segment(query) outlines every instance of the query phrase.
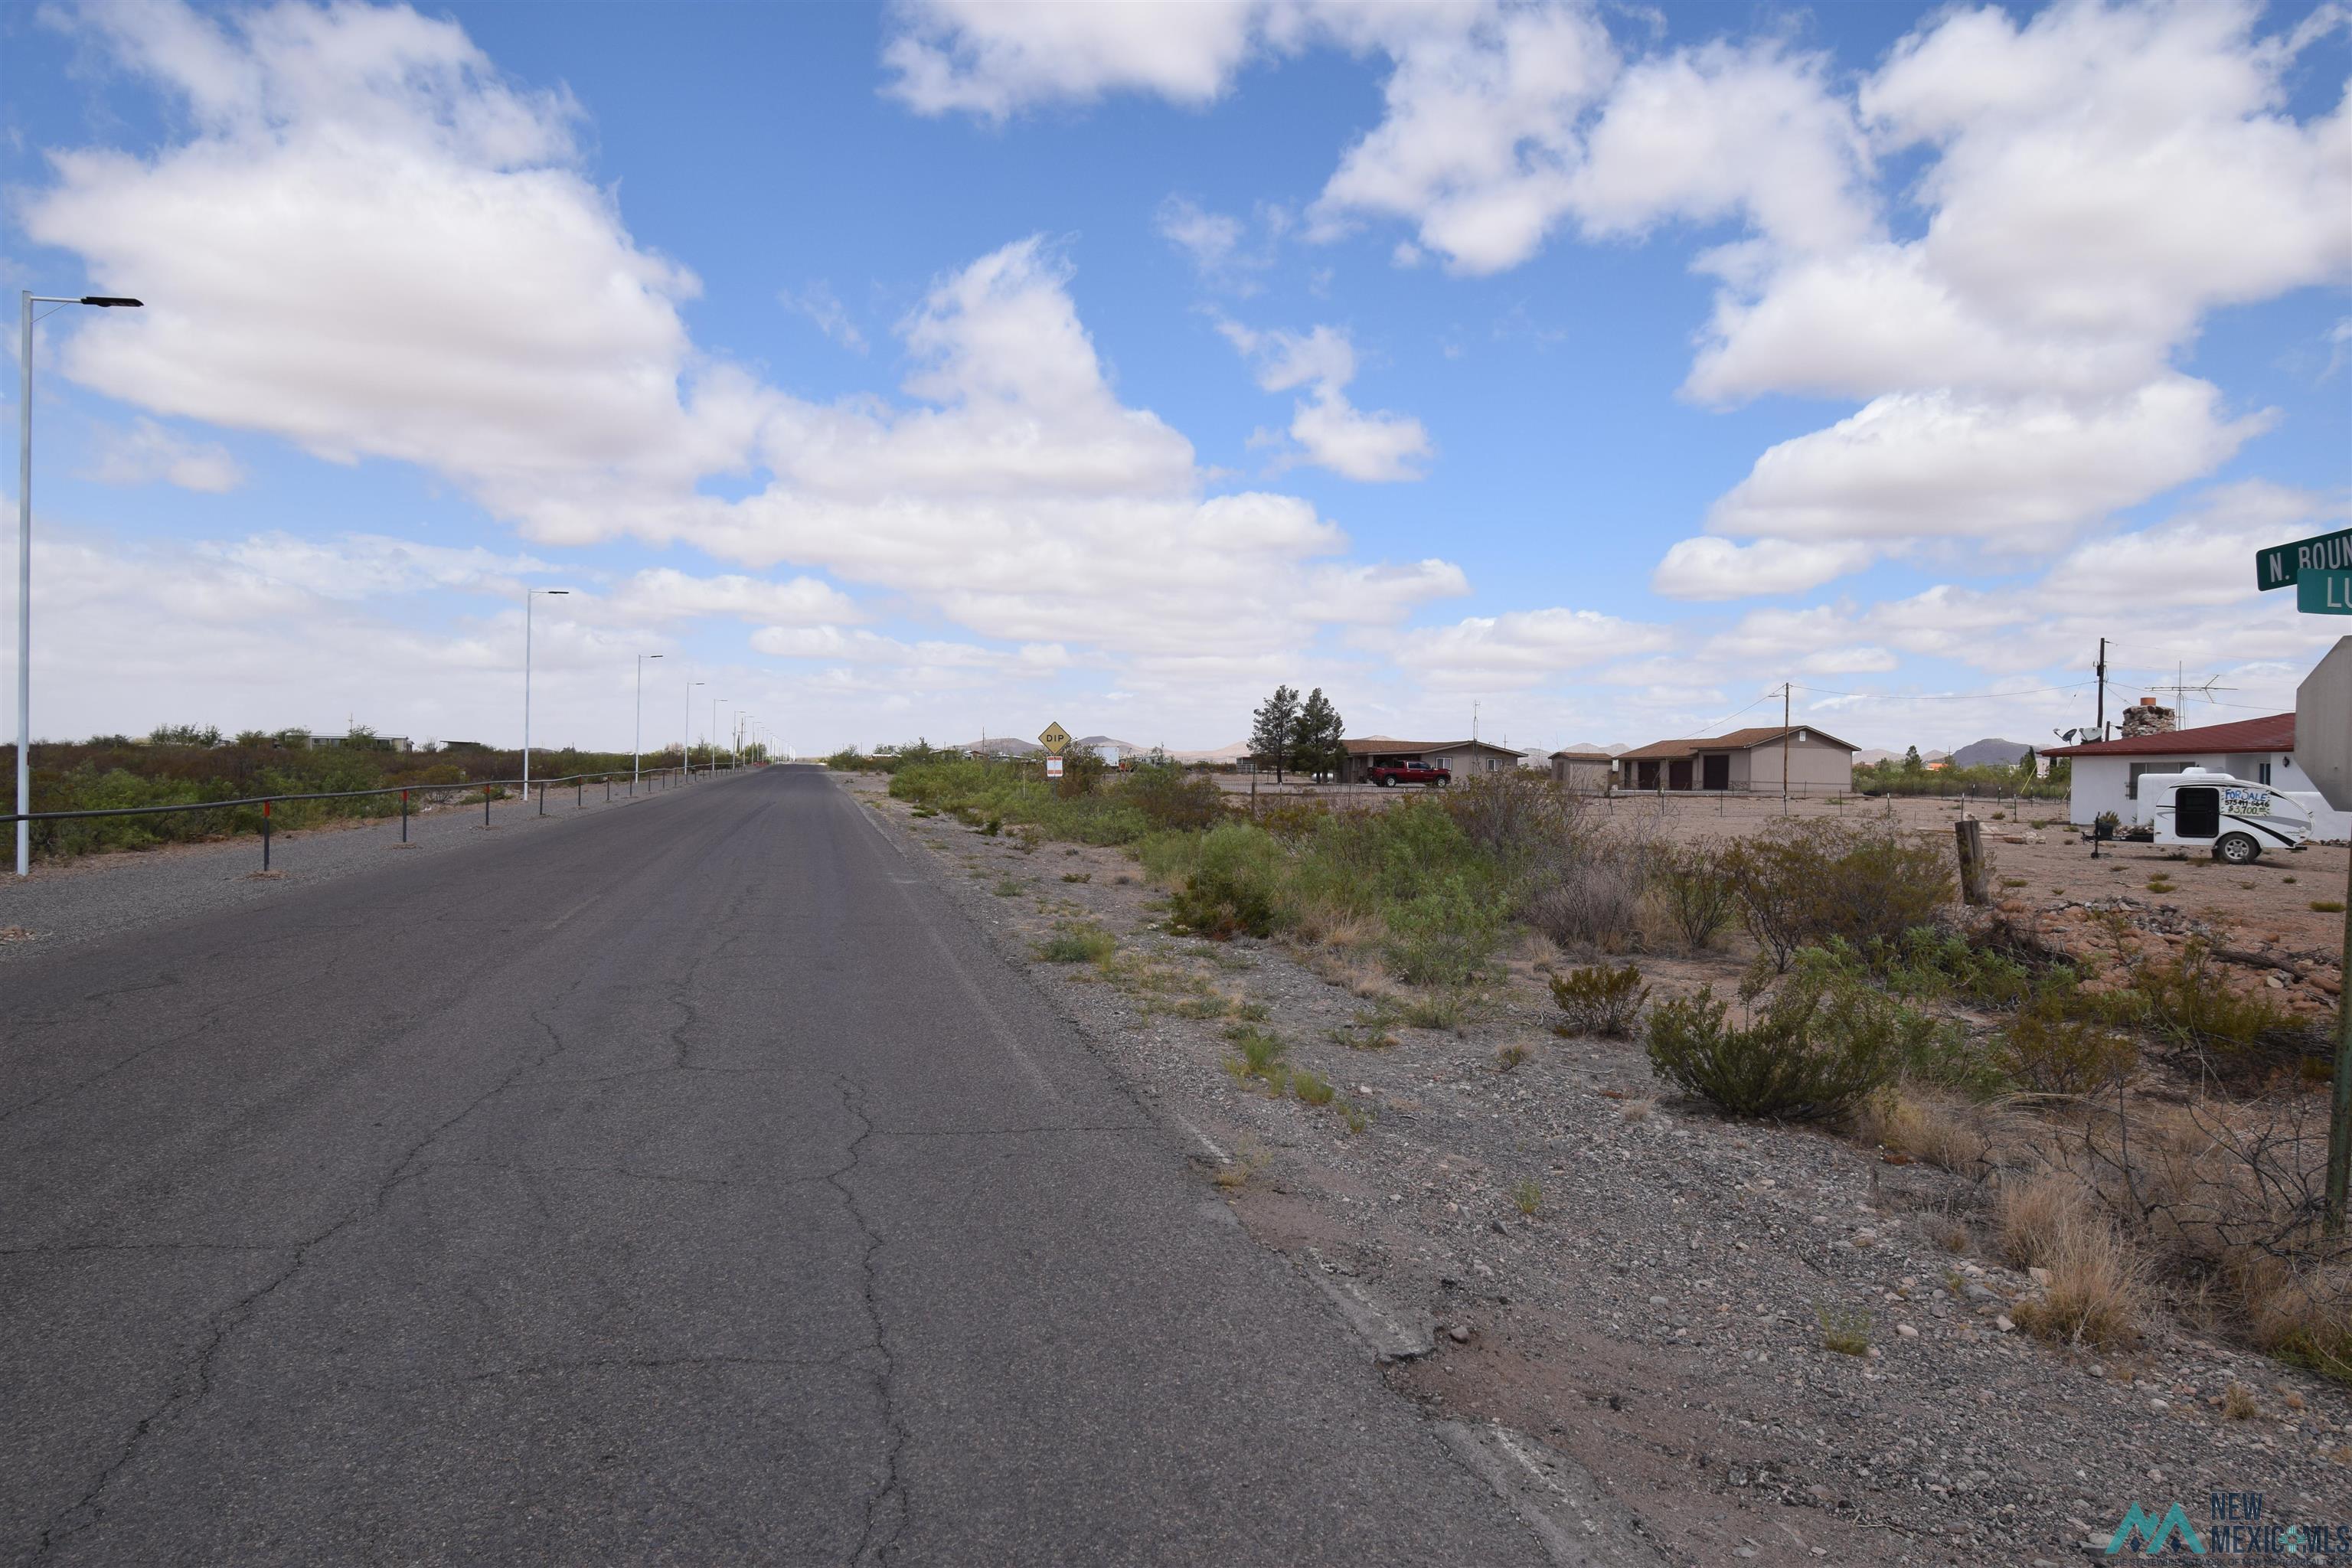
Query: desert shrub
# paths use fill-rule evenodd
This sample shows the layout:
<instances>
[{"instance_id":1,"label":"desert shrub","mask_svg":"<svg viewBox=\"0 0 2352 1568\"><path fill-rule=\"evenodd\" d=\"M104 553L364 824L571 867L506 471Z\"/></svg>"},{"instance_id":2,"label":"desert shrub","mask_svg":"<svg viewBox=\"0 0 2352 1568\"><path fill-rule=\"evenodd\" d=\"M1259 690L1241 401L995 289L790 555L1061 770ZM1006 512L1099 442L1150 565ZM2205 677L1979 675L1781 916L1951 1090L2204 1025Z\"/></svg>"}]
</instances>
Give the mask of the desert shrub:
<instances>
[{"instance_id":1,"label":"desert shrub","mask_svg":"<svg viewBox=\"0 0 2352 1568\"><path fill-rule=\"evenodd\" d=\"M1830 989L1794 985L1778 989L1745 1026L1731 1023L1728 1005L1708 990L1660 1004L1650 1012L1647 1050L1658 1076L1735 1115L1799 1121L1838 1117L1895 1077L1903 1058L1903 1033L1894 1003L1864 988Z\"/></svg>"},{"instance_id":2,"label":"desert shrub","mask_svg":"<svg viewBox=\"0 0 2352 1568\"><path fill-rule=\"evenodd\" d=\"M1707 949L1723 929L1738 915L1738 882L1723 863L1721 847L1709 842L1661 851L1654 862L1655 883L1669 920L1687 947L1695 951Z\"/></svg>"},{"instance_id":3,"label":"desert shrub","mask_svg":"<svg viewBox=\"0 0 2352 1568\"><path fill-rule=\"evenodd\" d=\"M1874 941L1894 942L1931 921L1937 909L1953 899L1953 874L1941 850L1910 837L1868 825L1820 819L1778 823L1725 850L1720 864L1734 879L1748 928L1781 969L1797 949L1839 937L1859 948Z\"/></svg>"},{"instance_id":4,"label":"desert shrub","mask_svg":"<svg viewBox=\"0 0 2352 1568\"><path fill-rule=\"evenodd\" d=\"M1652 858L1648 846L1625 835L1593 834L1567 846L1559 857L1530 871L1518 903L1518 917L1564 950L1590 948L1606 952L1622 951L1635 933L1641 904L1650 879Z\"/></svg>"},{"instance_id":5,"label":"desert shrub","mask_svg":"<svg viewBox=\"0 0 2352 1568\"><path fill-rule=\"evenodd\" d=\"M1569 1037L1593 1036L1608 1038L1622 1038L1630 1034L1650 993L1635 965L1629 963L1615 968L1606 964L1573 969L1549 976L1550 991L1564 1017L1555 1031Z\"/></svg>"},{"instance_id":6,"label":"desert shrub","mask_svg":"<svg viewBox=\"0 0 2352 1568\"><path fill-rule=\"evenodd\" d=\"M1308 1069L1299 1068L1292 1074L1291 1088L1297 1099L1309 1106L1321 1107L1329 1104L1336 1096L1336 1088L1329 1080Z\"/></svg>"},{"instance_id":7,"label":"desert shrub","mask_svg":"<svg viewBox=\"0 0 2352 1568\"><path fill-rule=\"evenodd\" d=\"M1811 994L1829 1003L1832 1016L1864 1022L1881 1034L1900 1077L1923 1085L1963 1091L1981 1099L2008 1088L2007 1080L1988 1053L1973 1045L1964 1028L1909 1005L1894 995L1846 942L1833 938L1826 946L1798 948L1790 956L1787 973L1776 982L1782 994ZM1743 996L1756 996L1775 985L1769 953L1760 952L1742 984Z\"/></svg>"},{"instance_id":8,"label":"desert shrub","mask_svg":"<svg viewBox=\"0 0 2352 1568\"><path fill-rule=\"evenodd\" d=\"M2265 996L2236 991L2215 971L2209 950L2192 941L2175 960L2137 965L2126 997L2158 1051L2225 1079L2249 1084L2295 1068L2303 1058L2323 1051L2326 1039L2316 1026Z\"/></svg>"},{"instance_id":9,"label":"desert shrub","mask_svg":"<svg viewBox=\"0 0 2352 1568\"><path fill-rule=\"evenodd\" d=\"M1269 836L1247 823L1228 821L1200 837L1192 850L1190 868L1171 898L1171 928L1223 941L1242 933L1263 938L1273 933L1277 921L1276 898L1282 877L1282 853Z\"/></svg>"},{"instance_id":10,"label":"desert shrub","mask_svg":"<svg viewBox=\"0 0 2352 1568\"><path fill-rule=\"evenodd\" d=\"M2034 1092L2074 1096L2089 1093L2129 1073L2137 1065L2137 1047L2132 1038L2094 1010L2069 1004L2070 993L2053 989L2020 1007L2000 1035L1993 1057L2001 1072L2019 1085Z\"/></svg>"},{"instance_id":11,"label":"desert shrub","mask_svg":"<svg viewBox=\"0 0 2352 1568\"><path fill-rule=\"evenodd\" d=\"M1557 858L1566 847L1585 835L1583 799L1558 786L1546 775L1528 770L1513 769L1474 775L1466 784L1449 792L1443 806L1468 840L1513 872Z\"/></svg>"},{"instance_id":12,"label":"desert shrub","mask_svg":"<svg viewBox=\"0 0 2352 1568\"><path fill-rule=\"evenodd\" d=\"M1284 840L1297 840L1314 833L1321 821L1331 815L1328 806L1321 800L1307 797L1286 797L1274 800L1257 808L1255 819L1260 827Z\"/></svg>"},{"instance_id":13,"label":"desert shrub","mask_svg":"<svg viewBox=\"0 0 2352 1568\"><path fill-rule=\"evenodd\" d=\"M1154 830L1189 831L1208 828L1224 816L1223 793L1213 780L1204 775L1193 775L1176 766L1146 765L1139 768L1119 788L1120 798L1136 809Z\"/></svg>"},{"instance_id":14,"label":"desert shrub","mask_svg":"<svg viewBox=\"0 0 2352 1568\"><path fill-rule=\"evenodd\" d=\"M1034 946L1035 955L1042 961L1053 963L1098 963L1108 958L1116 950L1116 940L1109 931L1100 927L1085 923L1069 923L1063 926L1053 935Z\"/></svg>"},{"instance_id":15,"label":"desert shrub","mask_svg":"<svg viewBox=\"0 0 2352 1568\"><path fill-rule=\"evenodd\" d=\"M1415 985L1464 986L1482 977L1500 936L1501 912L1472 889L1459 880L1437 883L1387 911L1391 933L1381 951L1385 963L1398 979Z\"/></svg>"}]
</instances>

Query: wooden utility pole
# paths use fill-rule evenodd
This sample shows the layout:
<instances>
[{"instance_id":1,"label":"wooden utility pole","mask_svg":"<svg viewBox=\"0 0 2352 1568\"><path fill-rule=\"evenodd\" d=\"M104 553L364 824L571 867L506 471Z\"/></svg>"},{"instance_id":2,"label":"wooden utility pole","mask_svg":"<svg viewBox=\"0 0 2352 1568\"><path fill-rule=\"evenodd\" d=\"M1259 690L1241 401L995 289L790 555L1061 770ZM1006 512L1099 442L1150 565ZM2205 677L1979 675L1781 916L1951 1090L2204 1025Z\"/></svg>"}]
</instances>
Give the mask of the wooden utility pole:
<instances>
[{"instance_id":1,"label":"wooden utility pole","mask_svg":"<svg viewBox=\"0 0 2352 1568\"><path fill-rule=\"evenodd\" d=\"M2102 742L2107 740L2105 703L2106 671L2105 651L2107 639L2103 637L2099 639L2099 650L2095 671L2098 682L2097 709L2098 739Z\"/></svg>"}]
</instances>

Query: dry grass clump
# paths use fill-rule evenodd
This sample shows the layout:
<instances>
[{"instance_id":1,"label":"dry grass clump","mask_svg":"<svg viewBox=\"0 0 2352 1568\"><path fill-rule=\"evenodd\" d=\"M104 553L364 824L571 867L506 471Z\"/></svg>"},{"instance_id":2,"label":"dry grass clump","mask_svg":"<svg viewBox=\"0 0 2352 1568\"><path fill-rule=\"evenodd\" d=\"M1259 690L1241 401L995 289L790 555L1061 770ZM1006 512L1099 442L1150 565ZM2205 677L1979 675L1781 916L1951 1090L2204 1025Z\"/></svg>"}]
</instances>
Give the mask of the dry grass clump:
<instances>
[{"instance_id":1,"label":"dry grass clump","mask_svg":"<svg viewBox=\"0 0 2352 1568\"><path fill-rule=\"evenodd\" d=\"M2245 1299L2254 1342L2265 1352L2342 1383L2352 1383L2352 1264L2296 1268L2278 1259L2264 1259L2242 1271L2240 1289Z\"/></svg>"},{"instance_id":2,"label":"dry grass clump","mask_svg":"<svg viewBox=\"0 0 2352 1568\"><path fill-rule=\"evenodd\" d=\"M2040 1269L2046 1278L2040 1295L2018 1304L2011 1314L2022 1329L2048 1341L2107 1349L2126 1347L2137 1342L2149 1305L2149 1283L2143 1260L2081 1185L2063 1176L2042 1176L2004 1186L1997 1215L2003 1252L2018 1266Z\"/></svg>"},{"instance_id":3,"label":"dry grass clump","mask_svg":"<svg viewBox=\"0 0 2352 1568\"><path fill-rule=\"evenodd\" d=\"M1957 1097L1924 1091L1906 1085L1882 1090L1864 1100L1854 1114L1854 1131L1863 1140L1954 1172L1974 1173L1986 1167L1992 1147L1992 1137L1982 1112Z\"/></svg>"}]
</instances>

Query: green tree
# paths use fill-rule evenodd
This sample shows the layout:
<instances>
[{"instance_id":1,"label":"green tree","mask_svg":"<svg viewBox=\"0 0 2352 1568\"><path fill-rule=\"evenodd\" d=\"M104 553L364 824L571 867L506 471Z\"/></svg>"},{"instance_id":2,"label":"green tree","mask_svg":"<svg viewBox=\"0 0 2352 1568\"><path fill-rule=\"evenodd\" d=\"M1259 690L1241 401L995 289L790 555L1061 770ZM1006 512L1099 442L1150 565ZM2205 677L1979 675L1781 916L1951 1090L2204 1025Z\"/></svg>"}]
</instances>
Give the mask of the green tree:
<instances>
[{"instance_id":1,"label":"green tree","mask_svg":"<svg viewBox=\"0 0 2352 1568\"><path fill-rule=\"evenodd\" d=\"M1907 773L1916 773L1924 771L1924 763L1917 748L1915 744L1907 747L1903 762L1903 771Z\"/></svg>"},{"instance_id":2,"label":"green tree","mask_svg":"<svg viewBox=\"0 0 2352 1568\"><path fill-rule=\"evenodd\" d=\"M1251 751L1262 762L1270 760L1276 767L1279 783L1292 755L1300 710L1298 693L1286 685L1278 685L1273 696L1254 712L1250 742Z\"/></svg>"},{"instance_id":3,"label":"green tree","mask_svg":"<svg viewBox=\"0 0 2352 1568\"><path fill-rule=\"evenodd\" d=\"M1312 775L1337 775L1342 771L1345 755L1343 718L1318 687L1312 690L1300 709L1295 728L1292 753L1297 768Z\"/></svg>"}]
</instances>

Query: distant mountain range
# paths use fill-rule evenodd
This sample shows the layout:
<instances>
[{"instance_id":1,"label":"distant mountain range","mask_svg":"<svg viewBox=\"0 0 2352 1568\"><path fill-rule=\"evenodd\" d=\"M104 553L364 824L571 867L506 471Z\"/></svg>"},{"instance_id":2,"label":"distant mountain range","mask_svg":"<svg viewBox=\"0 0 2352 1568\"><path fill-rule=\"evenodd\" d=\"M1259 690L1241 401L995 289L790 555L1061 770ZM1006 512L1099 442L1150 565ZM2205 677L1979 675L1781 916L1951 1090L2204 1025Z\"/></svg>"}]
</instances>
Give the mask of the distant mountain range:
<instances>
[{"instance_id":1,"label":"distant mountain range","mask_svg":"<svg viewBox=\"0 0 2352 1568\"><path fill-rule=\"evenodd\" d=\"M2031 747L2026 743L1988 737L1960 748L1952 754L1952 763L1958 767L1990 766L2014 766Z\"/></svg>"}]
</instances>

